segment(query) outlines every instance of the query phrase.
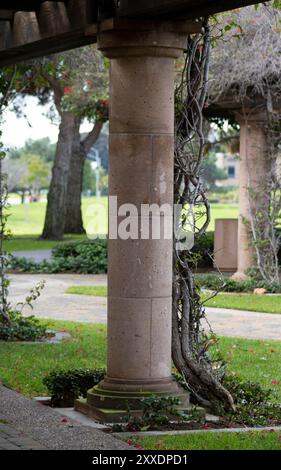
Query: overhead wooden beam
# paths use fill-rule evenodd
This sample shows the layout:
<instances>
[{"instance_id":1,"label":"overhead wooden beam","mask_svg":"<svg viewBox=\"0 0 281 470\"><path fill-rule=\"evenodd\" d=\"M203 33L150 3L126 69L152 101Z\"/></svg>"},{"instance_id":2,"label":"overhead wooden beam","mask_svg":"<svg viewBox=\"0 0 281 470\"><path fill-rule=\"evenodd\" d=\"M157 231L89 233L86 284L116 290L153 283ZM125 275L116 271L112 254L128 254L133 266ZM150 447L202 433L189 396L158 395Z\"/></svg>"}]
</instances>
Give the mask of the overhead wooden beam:
<instances>
[{"instance_id":1,"label":"overhead wooden beam","mask_svg":"<svg viewBox=\"0 0 281 470\"><path fill-rule=\"evenodd\" d=\"M71 25L78 27L83 26L90 24L97 23L98 19L98 0L69 0L67 9Z\"/></svg>"},{"instance_id":2,"label":"overhead wooden beam","mask_svg":"<svg viewBox=\"0 0 281 470\"><path fill-rule=\"evenodd\" d=\"M164 17L168 16L173 18L192 19L207 15L229 10L257 3L257 0L133 0L115 0L117 17L130 17L155 16Z\"/></svg>"},{"instance_id":3,"label":"overhead wooden beam","mask_svg":"<svg viewBox=\"0 0 281 470\"><path fill-rule=\"evenodd\" d=\"M19 46L36 41L40 40L40 35L39 28L35 12L23 12L19 11L15 13L14 17L12 33L12 42L13 46Z\"/></svg>"},{"instance_id":4,"label":"overhead wooden beam","mask_svg":"<svg viewBox=\"0 0 281 470\"><path fill-rule=\"evenodd\" d=\"M35 11L37 10L39 6L44 0L1 0L0 7L1 11L3 9L19 11ZM67 4L68 0L66 0Z\"/></svg>"},{"instance_id":5,"label":"overhead wooden beam","mask_svg":"<svg viewBox=\"0 0 281 470\"><path fill-rule=\"evenodd\" d=\"M19 11L15 12L12 21L0 21L0 67L14 63L25 61L34 58L90 44L96 42L97 36L97 20L98 0L70 0L66 2L45 1L37 2L37 11Z\"/></svg>"},{"instance_id":6,"label":"overhead wooden beam","mask_svg":"<svg viewBox=\"0 0 281 470\"><path fill-rule=\"evenodd\" d=\"M14 10L2 10L1 8L0 13L0 20L12 20L14 15Z\"/></svg>"},{"instance_id":7,"label":"overhead wooden beam","mask_svg":"<svg viewBox=\"0 0 281 470\"><path fill-rule=\"evenodd\" d=\"M151 19L146 19L140 20L136 19L116 18L110 18L101 22L99 28L101 32L115 30L136 31L150 31L156 28L159 31L175 32L178 33L189 34L200 33L202 30L202 22L190 21L186 20L182 21L174 21Z\"/></svg>"},{"instance_id":8,"label":"overhead wooden beam","mask_svg":"<svg viewBox=\"0 0 281 470\"><path fill-rule=\"evenodd\" d=\"M91 44L96 42L98 29L96 25L91 25L83 29L76 29L54 36L49 37L30 43L21 46L8 48L8 49L0 51L0 67L26 61L38 57L55 53Z\"/></svg>"},{"instance_id":9,"label":"overhead wooden beam","mask_svg":"<svg viewBox=\"0 0 281 470\"><path fill-rule=\"evenodd\" d=\"M11 25L10 21L1 21L0 24L0 50L2 50L10 48L12 44L12 34Z\"/></svg>"},{"instance_id":10,"label":"overhead wooden beam","mask_svg":"<svg viewBox=\"0 0 281 470\"><path fill-rule=\"evenodd\" d=\"M43 1L41 5L37 14L40 31L41 35L44 37L54 36L68 31L70 30L70 24L67 12L65 2Z\"/></svg>"}]
</instances>

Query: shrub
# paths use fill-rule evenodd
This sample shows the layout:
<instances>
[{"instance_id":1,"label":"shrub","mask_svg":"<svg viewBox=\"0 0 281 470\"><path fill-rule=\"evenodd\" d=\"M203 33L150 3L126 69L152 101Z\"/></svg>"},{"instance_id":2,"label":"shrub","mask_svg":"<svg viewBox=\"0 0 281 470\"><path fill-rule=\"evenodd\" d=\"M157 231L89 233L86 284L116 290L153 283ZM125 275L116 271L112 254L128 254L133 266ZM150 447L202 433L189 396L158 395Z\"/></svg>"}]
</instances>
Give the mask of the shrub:
<instances>
[{"instance_id":1,"label":"shrub","mask_svg":"<svg viewBox=\"0 0 281 470\"><path fill-rule=\"evenodd\" d=\"M22 314L17 311L9 311L9 317L11 321L11 325L0 321L0 340L9 341L32 341L44 339L47 335L46 328L40 324L39 320L33 316L23 317Z\"/></svg>"},{"instance_id":2,"label":"shrub","mask_svg":"<svg viewBox=\"0 0 281 470\"><path fill-rule=\"evenodd\" d=\"M70 241L61 243L52 249L53 259L51 262L45 261L39 263L23 258L11 257L9 264L9 268L15 270L19 270L23 272L44 272L48 273L69 272L96 274L102 274L107 272L107 240L101 239L94 240Z\"/></svg>"},{"instance_id":3,"label":"shrub","mask_svg":"<svg viewBox=\"0 0 281 470\"><path fill-rule=\"evenodd\" d=\"M51 402L53 406L73 406L75 399L87 396L87 391L91 388L99 383L104 377L106 371L99 369L95 369L91 370L87 369L73 369L75 370L70 370L62 371L64 370L53 371L44 378L43 383L47 388L51 396Z\"/></svg>"},{"instance_id":4,"label":"shrub","mask_svg":"<svg viewBox=\"0 0 281 470\"><path fill-rule=\"evenodd\" d=\"M214 291L237 292L250 292L257 288L265 288L268 292L273 293L281 293L281 284L274 283L270 283L263 281L257 281L251 278L241 281L235 280L231 278L224 276L224 277L214 274L196 274L196 280L197 284L202 288L209 289Z\"/></svg>"},{"instance_id":5,"label":"shrub","mask_svg":"<svg viewBox=\"0 0 281 470\"><path fill-rule=\"evenodd\" d=\"M213 260L212 260L214 249L214 232L207 232L206 234L198 239L195 239L195 243L192 249L192 254L194 255L195 265L200 268L205 267L213 267Z\"/></svg>"}]
</instances>

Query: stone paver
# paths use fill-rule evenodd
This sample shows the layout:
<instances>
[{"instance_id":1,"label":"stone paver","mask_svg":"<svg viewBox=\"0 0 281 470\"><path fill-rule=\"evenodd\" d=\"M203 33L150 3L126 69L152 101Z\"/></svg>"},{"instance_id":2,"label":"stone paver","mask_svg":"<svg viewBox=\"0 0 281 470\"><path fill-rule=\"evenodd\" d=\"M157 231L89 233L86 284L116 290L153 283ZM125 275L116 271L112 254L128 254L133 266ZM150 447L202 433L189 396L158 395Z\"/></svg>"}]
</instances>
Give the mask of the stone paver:
<instances>
[{"instance_id":1,"label":"stone paver","mask_svg":"<svg viewBox=\"0 0 281 470\"><path fill-rule=\"evenodd\" d=\"M46 447L19 431L14 427L8 424L0 424L0 450L41 450L46 449Z\"/></svg>"},{"instance_id":2,"label":"stone paver","mask_svg":"<svg viewBox=\"0 0 281 470\"><path fill-rule=\"evenodd\" d=\"M99 430L77 422L71 418L62 416L53 409L38 403L34 400L29 399L12 390L0 385L0 420L9 422L6 424L2 424L0 428L0 448L15 450L19 448L24 450L28 448L36 449L67 450L122 450L131 449L129 445Z\"/></svg>"},{"instance_id":3,"label":"stone paver","mask_svg":"<svg viewBox=\"0 0 281 470\"><path fill-rule=\"evenodd\" d=\"M46 279L46 286L41 296L34 305L34 309L33 313L38 316L53 319L106 323L107 311L107 298L70 294L65 294L65 290L69 287L75 285L107 285L107 275L50 274L11 274L10 302L22 301L29 289L35 285L39 280ZM214 308L207 308L207 318L211 325L215 333L226 336L259 339L281 340L281 315ZM30 309L25 309L25 313L30 313Z\"/></svg>"}]
</instances>

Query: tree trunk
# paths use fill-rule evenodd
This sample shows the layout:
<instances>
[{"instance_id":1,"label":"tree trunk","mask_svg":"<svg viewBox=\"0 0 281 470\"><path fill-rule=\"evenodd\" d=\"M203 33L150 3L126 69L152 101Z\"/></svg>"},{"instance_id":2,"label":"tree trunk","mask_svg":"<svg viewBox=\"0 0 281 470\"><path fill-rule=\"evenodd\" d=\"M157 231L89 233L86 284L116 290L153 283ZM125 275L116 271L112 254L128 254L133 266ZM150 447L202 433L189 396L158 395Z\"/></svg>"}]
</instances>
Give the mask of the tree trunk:
<instances>
[{"instance_id":1,"label":"tree trunk","mask_svg":"<svg viewBox=\"0 0 281 470\"><path fill-rule=\"evenodd\" d=\"M47 207L43 232L41 237L45 239L53 239L60 240L63 238L66 215L66 210L67 190L73 144L73 135L77 127L79 119L72 112L61 112L61 121L54 165L52 171L52 176L47 199Z\"/></svg>"},{"instance_id":2,"label":"tree trunk","mask_svg":"<svg viewBox=\"0 0 281 470\"><path fill-rule=\"evenodd\" d=\"M83 179L84 162L86 157L83 145L80 141L79 127L73 136L73 144L67 188L66 209L66 219L64 229L64 234L80 234L85 233L82 216L81 198Z\"/></svg>"},{"instance_id":3,"label":"tree trunk","mask_svg":"<svg viewBox=\"0 0 281 470\"><path fill-rule=\"evenodd\" d=\"M83 179L84 164L88 153L97 140L102 129L103 123L97 121L91 131L81 143L80 139L79 130L78 128L73 136L73 145L68 182L66 204L67 204L66 213L66 221L64 229L64 234L80 234L86 232L83 225L81 202Z\"/></svg>"}]
</instances>

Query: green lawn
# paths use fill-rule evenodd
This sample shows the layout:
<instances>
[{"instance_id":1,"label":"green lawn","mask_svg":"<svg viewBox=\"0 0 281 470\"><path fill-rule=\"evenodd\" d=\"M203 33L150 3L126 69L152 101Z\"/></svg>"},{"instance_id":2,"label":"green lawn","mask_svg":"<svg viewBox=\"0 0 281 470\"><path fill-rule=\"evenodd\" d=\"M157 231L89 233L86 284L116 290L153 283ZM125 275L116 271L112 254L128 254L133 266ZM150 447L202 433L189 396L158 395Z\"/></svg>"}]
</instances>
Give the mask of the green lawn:
<instances>
[{"instance_id":1,"label":"green lawn","mask_svg":"<svg viewBox=\"0 0 281 470\"><path fill-rule=\"evenodd\" d=\"M212 433L204 432L173 436L172 435L158 436L150 436L138 438L132 438L132 441L136 444L146 449L153 450L281 450L281 431L271 432L273 431L248 431L250 432L236 433L231 433L227 432L221 433Z\"/></svg>"},{"instance_id":2,"label":"green lawn","mask_svg":"<svg viewBox=\"0 0 281 470\"><path fill-rule=\"evenodd\" d=\"M267 313L272 313L281 314L281 295L261 295L261 296L253 294L231 294L219 293L217 296L207 301L205 305L210 307L227 308L250 311L262 312ZM205 292L202 297L206 299L211 296Z\"/></svg>"},{"instance_id":3,"label":"green lawn","mask_svg":"<svg viewBox=\"0 0 281 470\"><path fill-rule=\"evenodd\" d=\"M38 249L48 249L53 247L58 242L38 240L38 238L42 232L46 208L46 202L35 202L37 203L12 205L8 209L9 216L7 227L12 231L13 239L5 245L11 251L16 251ZM94 197L88 197L82 199L82 208L84 221L84 225L88 235L100 233L102 234L107 233L107 199L105 196L98 199ZM70 237L75 239L75 236Z\"/></svg>"},{"instance_id":4,"label":"green lawn","mask_svg":"<svg viewBox=\"0 0 281 470\"><path fill-rule=\"evenodd\" d=\"M42 323L47 324L50 329L54 329L62 331L67 331L73 336L57 344L31 343L12 343L0 341L0 381L2 380L4 384L28 396L46 395L47 391L42 383L42 379L50 370L59 369L90 368L100 368L105 366L106 362L106 330L105 325L57 321L42 321Z\"/></svg>"},{"instance_id":5,"label":"green lawn","mask_svg":"<svg viewBox=\"0 0 281 470\"><path fill-rule=\"evenodd\" d=\"M105 286L70 286L65 292L65 293L74 294L86 295L90 295L98 297L106 297L107 295L107 287Z\"/></svg>"},{"instance_id":6,"label":"green lawn","mask_svg":"<svg viewBox=\"0 0 281 470\"><path fill-rule=\"evenodd\" d=\"M42 232L46 208L46 202L35 202L35 203L20 205L11 205L8 211L11 214L8 221L8 228L10 228L15 239L9 242L8 246L10 250L14 251L50 248L54 246L55 242L36 240ZM94 197L85 197L82 201L82 206L84 225L88 235L100 233L102 234L107 233L107 197L102 197L98 200ZM238 207L235 205L219 204L212 204L211 209L211 213L212 221L208 230L214 230L214 222L216 218L237 218L238 214Z\"/></svg>"},{"instance_id":7,"label":"green lawn","mask_svg":"<svg viewBox=\"0 0 281 470\"><path fill-rule=\"evenodd\" d=\"M268 313L281 313L281 295L264 295L260 296L253 294L231 294L219 293L217 296L207 301L205 305L211 307L236 309L241 310L254 311ZM74 294L89 295L105 297L107 296L107 287L103 286L72 286L66 290L66 293ZM209 293L202 293L202 299L205 300L211 296Z\"/></svg>"},{"instance_id":8,"label":"green lawn","mask_svg":"<svg viewBox=\"0 0 281 470\"><path fill-rule=\"evenodd\" d=\"M28 396L46 395L47 391L42 383L42 378L49 372L55 369L88 368L105 367L106 363L106 325L70 322L66 321L41 321L45 324L47 323L50 328L70 332L72 337L56 344L48 344L40 343L36 344L0 342L0 380L10 387ZM223 337L214 348L214 354L219 349L229 365L229 370L239 375L242 379L256 381L267 387L272 387L281 394L281 343L274 341L247 340L238 338L229 338Z\"/></svg>"}]
</instances>

